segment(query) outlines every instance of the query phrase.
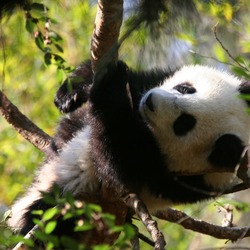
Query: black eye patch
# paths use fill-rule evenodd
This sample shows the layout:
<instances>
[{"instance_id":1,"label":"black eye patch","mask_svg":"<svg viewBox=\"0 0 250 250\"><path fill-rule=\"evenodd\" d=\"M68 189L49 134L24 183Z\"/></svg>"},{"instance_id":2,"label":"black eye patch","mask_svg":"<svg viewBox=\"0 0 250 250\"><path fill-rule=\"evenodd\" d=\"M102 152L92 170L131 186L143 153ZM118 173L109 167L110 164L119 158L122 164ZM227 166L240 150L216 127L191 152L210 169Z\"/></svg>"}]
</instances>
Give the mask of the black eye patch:
<instances>
[{"instance_id":1,"label":"black eye patch","mask_svg":"<svg viewBox=\"0 0 250 250\"><path fill-rule=\"evenodd\" d=\"M243 151L244 149L244 145L240 138L238 136L231 134L225 134L216 140L211 153L208 158L208 160L212 165L217 166L227 167L232 170L234 170L234 169L239 162Z\"/></svg>"},{"instance_id":2,"label":"black eye patch","mask_svg":"<svg viewBox=\"0 0 250 250\"><path fill-rule=\"evenodd\" d=\"M195 127L196 123L196 118L191 115L184 113L183 113L176 119L173 125L173 129L175 134L178 136L184 136Z\"/></svg>"},{"instance_id":3,"label":"black eye patch","mask_svg":"<svg viewBox=\"0 0 250 250\"><path fill-rule=\"evenodd\" d=\"M192 94L196 92L196 90L191 84L187 83L184 83L177 85L173 88L175 89L182 94Z\"/></svg>"}]
</instances>

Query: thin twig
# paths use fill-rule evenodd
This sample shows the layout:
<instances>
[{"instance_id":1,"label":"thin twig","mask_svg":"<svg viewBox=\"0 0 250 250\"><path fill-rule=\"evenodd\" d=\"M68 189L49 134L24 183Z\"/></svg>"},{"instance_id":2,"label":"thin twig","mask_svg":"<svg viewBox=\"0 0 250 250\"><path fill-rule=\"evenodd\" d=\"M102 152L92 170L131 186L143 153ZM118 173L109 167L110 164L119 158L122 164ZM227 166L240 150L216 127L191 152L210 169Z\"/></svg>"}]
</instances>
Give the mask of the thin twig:
<instances>
[{"instance_id":1,"label":"thin twig","mask_svg":"<svg viewBox=\"0 0 250 250\"><path fill-rule=\"evenodd\" d=\"M140 239L151 246L154 246L154 242L147 237L141 233L138 232L138 235L139 239Z\"/></svg>"},{"instance_id":2,"label":"thin twig","mask_svg":"<svg viewBox=\"0 0 250 250\"><path fill-rule=\"evenodd\" d=\"M218 37L217 32L217 26L216 24L213 28L214 35L216 39L219 43L222 48L227 54L229 57L230 58L240 67L249 72L250 70L245 66L237 61L232 55L227 48L226 48Z\"/></svg>"},{"instance_id":3,"label":"thin twig","mask_svg":"<svg viewBox=\"0 0 250 250\"><path fill-rule=\"evenodd\" d=\"M214 57L210 56L203 55L198 53L193 50L189 50L190 54L191 52L192 54L197 56L201 58L204 58L212 60L222 64L231 66L235 66L234 64L227 62L221 61Z\"/></svg>"}]
</instances>

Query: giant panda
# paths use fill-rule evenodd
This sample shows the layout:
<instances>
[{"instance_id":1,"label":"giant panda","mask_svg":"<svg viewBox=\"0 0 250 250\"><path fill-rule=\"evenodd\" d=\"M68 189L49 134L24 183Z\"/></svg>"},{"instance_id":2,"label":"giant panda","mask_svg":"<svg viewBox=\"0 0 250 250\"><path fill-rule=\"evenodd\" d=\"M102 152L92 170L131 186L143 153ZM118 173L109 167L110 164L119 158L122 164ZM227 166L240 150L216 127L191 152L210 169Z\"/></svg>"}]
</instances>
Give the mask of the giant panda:
<instances>
[{"instance_id":1,"label":"giant panda","mask_svg":"<svg viewBox=\"0 0 250 250\"><path fill-rule=\"evenodd\" d=\"M136 193L146 205L150 211L156 211L172 204L192 203L208 199L219 195L239 181L235 175L235 169L241 158L243 152L249 141L250 119L247 110L250 104L239 96L243 94L250 94L250 85L248 81L241 80L230 74L210 67L197 65L185 66L175 72L167 70L155 70L148 72L136 72L132 70L123 62L119 61L102 68L93 77L90 64L86 63L80 67L79 74L83 76L83 81L67 89L68 81L59 89L55 102L61 111L71 111L60 123L57 134L51 146L57 155L46 160L37 172L35 180L23 197L16 201L12 208L12 216L9 220L9 225L24 235L33 227L33 220L32 210L45 209L50 206L43 201L42 192L50 192L55 184L59 186L62 195L70 191L77 199L84 193L95 194L99 192L101 187L106 187L112 190L117 199L128 193ZM82 90L87 97L77 102Z\"/></svg>"}]
</instances>

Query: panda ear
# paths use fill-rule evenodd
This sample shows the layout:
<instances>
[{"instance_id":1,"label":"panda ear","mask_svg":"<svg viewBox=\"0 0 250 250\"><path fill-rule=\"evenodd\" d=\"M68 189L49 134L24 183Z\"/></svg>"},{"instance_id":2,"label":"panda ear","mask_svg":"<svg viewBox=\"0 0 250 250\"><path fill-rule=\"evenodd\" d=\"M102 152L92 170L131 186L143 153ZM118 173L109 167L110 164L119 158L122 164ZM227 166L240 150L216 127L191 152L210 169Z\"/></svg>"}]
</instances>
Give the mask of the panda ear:
<instances>
[{"instance_id":1,"label":"panda ear","mask_svg":"<svg viewBox=\"0 0 250 250\"><path fill-rule=\"evenodd\" d=\"M245 95L250 95L250 81L246 81L242 83L241 83L238 90L239 90L239 93ZM250 99L246 99L246 101L248 105L249 107L250 105Z\"/></svg>"}]
</instances>

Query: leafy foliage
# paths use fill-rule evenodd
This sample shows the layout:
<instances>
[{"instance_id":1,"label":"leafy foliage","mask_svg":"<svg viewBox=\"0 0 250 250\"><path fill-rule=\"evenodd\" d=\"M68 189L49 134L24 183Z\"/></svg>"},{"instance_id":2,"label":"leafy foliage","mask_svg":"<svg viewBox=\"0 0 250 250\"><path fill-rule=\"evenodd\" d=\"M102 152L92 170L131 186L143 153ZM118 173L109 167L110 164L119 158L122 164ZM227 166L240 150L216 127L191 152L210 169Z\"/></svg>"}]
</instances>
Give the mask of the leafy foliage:
<instances>
[{"instance_id":1,"label":"leafy foliage","mask_svg":"<svg viewBox=\"0 0 250 250\"><path fill-rule=\"evenodd\" d=\"M115 216L105 213L103 213L101 207L97 205L76 200L74 198L69 192L63 197L61 197L59 189L55 187L52 194L44 194L44 198L45 202L53 206L45 211L41 210L33 211L33 214L38 217L33 222L39 227L33 232L34 237L27 239L21 236L15 236L8 232L8 240L3 237L3 242L5 242L7 247L9 247L15 243L22 242L24 246L33 249L35 245L36 240L45 245L45 249L48 250L56 248L69 249L77 249L81 250L88 249L84 244L76 241L72 238L66 235L58 236L56 234L56 229L59 221L63 222L72 221L76 224L73 231L81 234L82 233L93 230L99 230L102 228L107 228L107 236L116 233L121 233L121 235L114 244L112 248L115 249L121 249L129 245L129 241L136 235L132 226L128 224L117 226L115 222ZM97 246L93 245L93 249L110 249L110 246L104 244Z\"/></svg>"}]
</instances>

